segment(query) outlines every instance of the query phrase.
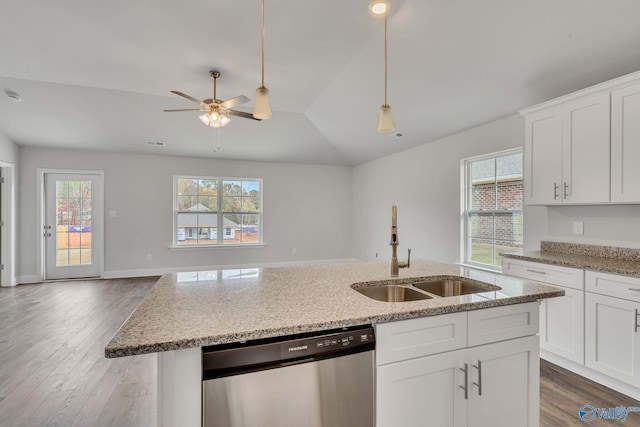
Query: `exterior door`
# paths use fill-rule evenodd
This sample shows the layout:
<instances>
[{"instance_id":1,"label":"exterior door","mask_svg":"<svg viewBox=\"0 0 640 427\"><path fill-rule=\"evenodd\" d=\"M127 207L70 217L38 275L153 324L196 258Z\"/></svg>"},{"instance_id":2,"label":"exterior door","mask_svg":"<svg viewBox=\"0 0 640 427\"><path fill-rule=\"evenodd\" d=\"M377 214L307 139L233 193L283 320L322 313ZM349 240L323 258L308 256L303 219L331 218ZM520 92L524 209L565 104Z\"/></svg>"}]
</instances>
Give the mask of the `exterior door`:
<instances>
[{"instance_id":1,"label":"exterior door","mask_svg":"<svg viewBox=\"0 0 640 427\"><path fill-rule=\"evenodd\" d=\"M43 233L45 253L45 279L62 279L100 276L102 256L102 211L100 205L102 198L102 174L44 173L45 217Z\"/></svg>"}]
</instances>

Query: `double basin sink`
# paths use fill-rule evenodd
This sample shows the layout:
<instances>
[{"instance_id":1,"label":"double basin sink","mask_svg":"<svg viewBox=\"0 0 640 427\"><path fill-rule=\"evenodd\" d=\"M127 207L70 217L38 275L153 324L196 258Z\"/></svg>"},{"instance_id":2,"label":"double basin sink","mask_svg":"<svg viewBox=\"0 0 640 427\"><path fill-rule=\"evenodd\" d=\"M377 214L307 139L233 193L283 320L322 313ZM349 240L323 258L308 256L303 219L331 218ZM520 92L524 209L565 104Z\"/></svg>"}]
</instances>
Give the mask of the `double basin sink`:
<instances>
[{"instance_id":1,"label":"double basin sink","mask_svg":"<svg viewBox=\"0 0 640 427\"><path fill-rule=\"evenodd\" d=\"M403 302L423 300L444 297L459 296L464 295L498 291L503 289L497 286L484 283L480 284L474 281L468 279L455 277L455 278L424 279L404 284L386 284L357 287L352 288L362 294L377 301L390 302Z\"/></svg>"}]
</instances>

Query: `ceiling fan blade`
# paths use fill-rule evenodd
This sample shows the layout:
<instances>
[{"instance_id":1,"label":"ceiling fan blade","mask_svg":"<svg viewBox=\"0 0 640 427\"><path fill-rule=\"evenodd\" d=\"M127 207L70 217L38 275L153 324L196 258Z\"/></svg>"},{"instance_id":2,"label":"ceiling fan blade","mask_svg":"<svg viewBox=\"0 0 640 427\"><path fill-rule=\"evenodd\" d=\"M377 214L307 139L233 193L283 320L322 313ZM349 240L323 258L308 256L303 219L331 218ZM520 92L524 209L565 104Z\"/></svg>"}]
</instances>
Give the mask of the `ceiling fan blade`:
<instances>
[{"instance_id":1,"label":"ceiling fan blade","mask_svg":"<svg viewBox=\"0 0 640 427\"><path fill-rule=\"evenodd\" d=\"M248 97L242 95L230 99L225 101L220 104L221 107L226 108L231 108L237 105L247 103L251 101Z\"/></svg>"},{"instance_id":2,"label":"ceiling fan blade","mask_svg":"<svg viewBox=\"0 0 640 427\"><path fill-rule=\"evenodd\" d=\"M192 101L197 103L204 107L207 105L204 102L197 99L181 92L177 91L171 91L171 93L173 93L177 95L185 98Z\"/></svg>"},{"instance_id":3,"label":"ceiling fan blade","mask_svg":"<svg viewBox=\"0 0 640 427\"><path fill-rule=\"evenodd\" d=\"M193 111L206 111L202 109L170 109L168 110L162 110L165 112L176 112Z\"/></svg>"},{"instance_id":4,"label":"ceiling fan blade","mask_svg":"<svg viewBox=\"0 0 640 427\"><path fill-rule=\"evenodd\" d=\"M249 113L233 110L227 110L223 113L244 118L252 119L255 120L260 121L263 119L259 119L255 118L251 113Z\"/></svg>"}]
</instances>

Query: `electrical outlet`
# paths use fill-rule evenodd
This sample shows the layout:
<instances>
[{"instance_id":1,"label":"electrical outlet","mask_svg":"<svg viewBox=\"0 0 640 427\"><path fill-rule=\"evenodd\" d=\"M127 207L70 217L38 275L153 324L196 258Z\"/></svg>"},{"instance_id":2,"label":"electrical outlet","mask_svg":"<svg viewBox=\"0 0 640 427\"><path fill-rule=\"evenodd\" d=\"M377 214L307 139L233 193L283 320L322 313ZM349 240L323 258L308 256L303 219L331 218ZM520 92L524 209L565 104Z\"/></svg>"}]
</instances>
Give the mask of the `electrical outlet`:
<instances>
[{"instance_id":1,"label":"electrical outlet","mask_svg":"<svg viewBox=\"0 0 640 427\"><path fill-rule=\"evenodd\" d=\"M578 221L573 223L573 234L578 235L583 235L584 233L584 223Z\"/></svg>"},{"instance_id":2,"label":"electrical outlet","mask_svg":"<svg viewBox=\"0 0 640 427\"><path fill-rule=\"evenodd\" d=\"M297 248L293 247L295 248L292 248L292 254L297 254Z\"/></svg>"}]
</instances>

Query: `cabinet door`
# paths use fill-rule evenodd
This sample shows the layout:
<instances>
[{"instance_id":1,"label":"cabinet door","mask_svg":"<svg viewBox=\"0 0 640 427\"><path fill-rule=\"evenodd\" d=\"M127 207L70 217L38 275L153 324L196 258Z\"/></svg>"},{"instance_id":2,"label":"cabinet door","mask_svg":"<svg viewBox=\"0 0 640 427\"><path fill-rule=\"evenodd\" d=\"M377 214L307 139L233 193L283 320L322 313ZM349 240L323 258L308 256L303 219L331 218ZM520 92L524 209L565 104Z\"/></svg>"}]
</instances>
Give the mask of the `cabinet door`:
<instances>
[{"instance_id":1,"label":"cabinet door","mask_svg":"<svg viewBox=\"0 0 640 427\"><path fill-rule=\"evenodd\" d=\"M608 92L570 102L565 106L563 134L563 179L561 193L563 203L598 203L609 202L610 198L610 96Z\"/></svg>"},{"instance_id":2,"label":"cabinet door","mask_svg":"<svg viewBox=\"0 0 640 427\"><path fill-rule=\"evenodd\" d=\"M560 191L562 183L562 114L557 108L527 115L525 119L525 166L524 171L525 203L545 205L558 204L562 202Z\"/></svg>"},{"instance_id":3,"label":"cabinet door","mask_svg":"<svg viewBox=\"0 0 640 427\"><path fill-rule=\"evenodd\" d=\"M621 203L640 202L640 169L638 165L640 161L640 83L626 88L611 92L611 201Z\"/></svg>"},{"instance_id":4,"label":"cabinet door","mask_svg":"<svg viewBox=\"0 0 640 427\"><path fill-rule=\"evenodd\" d=\"M585 365L590 368L637 387L640 386L640 325L640 303L587 292L586 296L585 331Z\"/></svg>"},{"instance_id":5,"label":"cabinet door","mask_svg":"<svg viewBox=\"0 0 640 427\"><path fill-rule=\"evenodd\" d=\"M540 312L540 348L580 364L584 364L584 291L564 287L565 296L553 298L541 301Z\"/></svg>"},{"instance_id":6,"label":"cabinet door","mask_svg":"<svg viewBox=\"0 0 640 427\"><path fill-rule=\"evenodd\" d=\"M472 362L468 407L468 427L501 427L526 426L535 427L539 426L539 343L537 335L468 349L469 358Z\"/></svg>"},{"instance_id":7,"label":"cabinet door","mask_svg":"<svg viewBox=\"0 0 640 427\"><path fill-rule=\"evenodd\" d=\"M377 370L376 387L377 391L376 404L376 427L412 427L424 425L443 427L460 427L466 425L466 403L464 390L465 378L460 368L464 367L466 350L465 349L379 366Z\"/></svg>"}]
</instances>

